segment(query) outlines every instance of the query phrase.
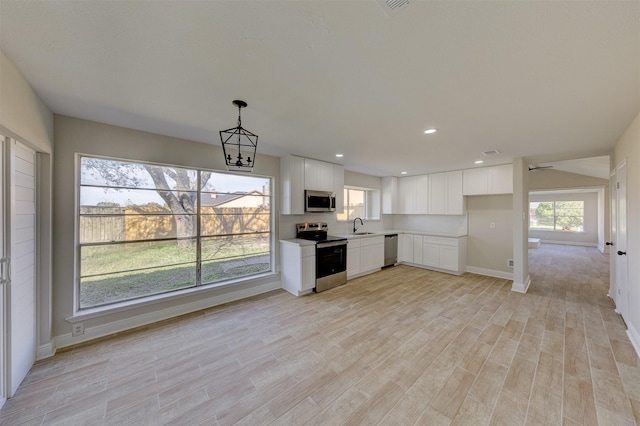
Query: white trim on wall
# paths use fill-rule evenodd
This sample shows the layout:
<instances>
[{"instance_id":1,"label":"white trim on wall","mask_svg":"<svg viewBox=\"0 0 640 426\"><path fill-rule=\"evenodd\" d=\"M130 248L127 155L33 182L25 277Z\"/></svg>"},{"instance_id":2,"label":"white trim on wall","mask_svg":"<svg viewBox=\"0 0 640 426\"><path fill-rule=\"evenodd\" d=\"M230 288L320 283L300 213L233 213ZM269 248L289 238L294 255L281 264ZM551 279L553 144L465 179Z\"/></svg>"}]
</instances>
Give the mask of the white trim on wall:
<instances>
[{"instance_id":1,"label":"white trim on wall","mask_svg":"<svg viewBox=\"0 0 640 426\"><path fill-rule=\"evenodd\" d=\"M640 335L631 322L627 324L628 328L627 333L634 348L638 357L640 358Z\"/></svg>"},{"instance_id":2,"label":"white trim on wall","mask_svg":"<svg viewBox=\"0 0 640 426\"><path fill-rule=\"evenodd\" d=\"M257 295L282 288L281 281L273 281L259 286L247 288L213 297L200 300L186 304L174 306L168 308L91 327L87 327L82 335L74 336L70 333L60 335L55 337L55 347L50 351L52 356L56 349L70 346L138 327L205 309Z\"/></svg>"},{"instance_id":3,"label":"white trim on wall","mask_svg":"<svg viewBox=\"0 0 640 426\"><path fill-rule=\"evenodd\" d=\"M513 280L513 272L508 272L488 269L471 266L467 266L466 269L467 272L476 274L486 276L510 280Z\"/></svg>"},{"instance_id":4,"label":"white trim on wall","mask_svg":"<svg viewBox=\"0 0 640 426\"><path fill-rule=\"evenodd\" d=\"M549 244L562 245L578 246L593 247L597 247L597 243L579 242L566 241L541 239L541 243Z\"/></svg>"},{"instance_id":5,"label":"white trim on wall","mask_svg":"<svg viewBox=\"0 0 640 426\"><path fill-rule=\"evenodd\" d=\"M512 291L522 293L526 293L531 283L531 279L529 275L527 275L527 276L524 283L518 283L514 281L512 285Z\"/></svg>"}]
</instances>

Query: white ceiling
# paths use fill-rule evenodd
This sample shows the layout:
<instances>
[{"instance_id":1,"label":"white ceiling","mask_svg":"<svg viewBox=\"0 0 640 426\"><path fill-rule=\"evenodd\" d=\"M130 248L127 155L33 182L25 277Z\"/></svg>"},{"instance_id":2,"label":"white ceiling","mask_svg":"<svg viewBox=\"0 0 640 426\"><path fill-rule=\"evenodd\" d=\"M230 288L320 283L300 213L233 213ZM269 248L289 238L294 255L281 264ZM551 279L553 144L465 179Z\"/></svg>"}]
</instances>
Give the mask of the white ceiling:
<instances>
[{"instance_id":1,"label":"white ceiling","mask_svg":"<svg viewBox=\"0 0 640 426\"><path fill-rule=\"evenodd\" d=\"M541 164L537 164L537 166L551 166L555 170L595 177L602 179L608 180L610 175L610 156L600 156L598 157L584 158L580 159L552 162Z\"/></svg>"},{"instance_id":2,"label":"white ceiling","mask_svg":"<svg viewBox=\"0 0 640 426\"><path fill-rule=\"evenodd\" d=\"M243 112L243 126L260 136L258 151L275 155L291 153L345 164L347 169L378 175L414 174L472 167L474 160L484 159L486 165L510 162L513 157L527 157L531 163L606 155L640 110L640 1L446 1L414 1L391 16L375 1L90 1L0 1L0 46L52 111L56 113L219 145L218 131L236 125L237 111L230 102L241 98L250 104ZM497 156L483 157L481 151L500 150ZM422 134L429 126L441 129L434 135ZM333 156L344 152L343 160Z\"/></svg>"}]
</instances>

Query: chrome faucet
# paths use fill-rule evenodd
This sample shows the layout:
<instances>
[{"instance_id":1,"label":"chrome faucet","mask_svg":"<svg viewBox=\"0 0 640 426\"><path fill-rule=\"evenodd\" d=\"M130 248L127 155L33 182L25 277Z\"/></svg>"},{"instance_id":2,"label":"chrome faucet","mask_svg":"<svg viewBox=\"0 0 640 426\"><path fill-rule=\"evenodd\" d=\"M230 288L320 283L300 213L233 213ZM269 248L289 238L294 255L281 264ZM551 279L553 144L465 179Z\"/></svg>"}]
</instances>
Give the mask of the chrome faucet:
<instances>
[{"instance_id":1,"label":"chrome faucet","mask_svg":"<svg viewBox=\"0 0 640 426\"><path fill-rule=\"evenodd\" d=\"M355 234L357 230L356 225L356 221L359 220L362 226L364 225L362 219L358 217L354 219L353 231Z\"/></svg>"}]
</instances>

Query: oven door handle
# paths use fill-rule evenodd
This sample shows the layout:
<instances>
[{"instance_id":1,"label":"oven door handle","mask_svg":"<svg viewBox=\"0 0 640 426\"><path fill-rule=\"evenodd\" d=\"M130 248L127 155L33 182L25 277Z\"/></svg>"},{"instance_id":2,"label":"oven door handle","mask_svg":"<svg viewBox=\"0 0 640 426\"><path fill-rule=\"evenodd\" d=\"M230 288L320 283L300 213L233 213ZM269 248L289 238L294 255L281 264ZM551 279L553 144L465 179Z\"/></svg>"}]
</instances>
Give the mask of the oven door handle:
<instances>
[{"instance_id":1,"label":"oven door handle","mask_svg":"<svg viewBox=\"0 0 640 426\"><path fill-rule=\"evenodd\" d=\"M348 243L348 241L337 241L335 242L319 243L317 244L317 248L326 248L344 245L346 246Z\"/></svg>"}]
</instances>

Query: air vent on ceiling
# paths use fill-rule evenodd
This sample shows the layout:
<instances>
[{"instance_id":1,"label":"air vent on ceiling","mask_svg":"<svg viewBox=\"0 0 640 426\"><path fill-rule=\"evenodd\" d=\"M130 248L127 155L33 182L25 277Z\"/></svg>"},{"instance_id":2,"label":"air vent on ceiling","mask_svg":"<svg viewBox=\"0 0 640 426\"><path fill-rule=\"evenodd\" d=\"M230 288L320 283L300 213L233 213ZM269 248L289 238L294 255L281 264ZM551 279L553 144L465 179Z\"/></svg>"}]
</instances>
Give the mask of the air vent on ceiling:
<instances>
[{"instance_id":1,"label":"air vent on ceiling","mask_svg":"<svg viewBox=\"0 0 640 426\"><path fill-rule=\"evenodd\" d=\"M388 14L393 16L399 12L399 10L404 8L410 4L410 0L377 0L382 7Z\"/></svg>"},{"instance_id":2,"label":"air vent on ceiling","mask_svg":"<svg viewBox=\"0 0 640 426\"><path fill-rule=\"evenodd\" d=\"M497 150L490 150L482 152L483 155L488 156L500 154L501 153Z\"/></svg>"}]
</instances>

